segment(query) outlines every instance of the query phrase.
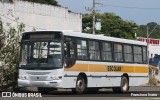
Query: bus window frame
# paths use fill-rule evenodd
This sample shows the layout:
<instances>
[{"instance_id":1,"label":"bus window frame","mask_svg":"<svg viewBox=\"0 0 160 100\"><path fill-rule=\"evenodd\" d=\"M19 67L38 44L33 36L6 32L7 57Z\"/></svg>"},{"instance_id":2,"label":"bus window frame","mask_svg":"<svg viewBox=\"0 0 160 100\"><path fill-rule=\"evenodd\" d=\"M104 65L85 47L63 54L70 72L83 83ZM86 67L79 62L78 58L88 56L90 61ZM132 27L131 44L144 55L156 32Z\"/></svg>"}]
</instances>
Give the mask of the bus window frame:
<instances>
[{"instance_id":1,"label":"bus window frame","mask_svg":"<svg viewBox=\"0 0 160 100\"><path fill-rule=\"evenodd\" d=\"M134 63L143 64L144 63L143 60L143 51L142 50L143 50L141 45L133 45L133 53L134 59ZM141 62L137 62L136 63L135 58L136 60L135 55L141 55L142 60L141 58L142 61ZM141 54L139 54L135 53L134 47L140 47L141 48Z\"/></svg>"},{"instance_id":2,"label":"bus window frame","mask_svg":"<svg viewBox=\"0 0 160 100\"><path fill-rule=\"evenodd\" d=\"M142 64L146 64L143 60L143 51L140 52L142 52L141 57L142 55L142 62L135 62L134 51L134 46L142 47L141 48L142 51L144 46L145 48L146 46L136 44L132 44L119 42L104 40L100 40L87 38L72 36L67 36L67 35L63 37L67 38L65 37L71 38L71 40L74 40L76 44L75 45L75 54L76 60L87 61L93 61L108 62L123 63L135 63ZM93 41L98 42L99 46L100 54L100 59L98 60L89 59L89 41ZM77 51L78 47L77 49L77 40L82 40L86 41L87 47L87 59L81 59L76 56L78 56ZM110 43L111 45L111 50L112 60L103 60L102 57L102 47L103 43ZM123 61L114 61L115 56L114 55L114 44L121 44L122 46L122 55ZM127 45L131 46L132 51L131 55L132 53L132 62L129 62L125 61L125 57L124 56L125 52L124 51L124 46Z\"/></svg>"},{"instance_id":3,"label":"bus window frame","mask_svg":"<svg viewBox=\"0 0 160 100\"><path fill-rule=\"evenodd\" d=\"M123 50L124 58L124 62L129 63L133 63L134 61L134 57L133 52L134 54L133 49L133 45L129 44L123 44ZM125 54L131 54L132 56L132 61L126 61ZM124 46L130 46L132 51L131 53L126 53L124 48L126 47Z\"/></svg>"}]
</instances>

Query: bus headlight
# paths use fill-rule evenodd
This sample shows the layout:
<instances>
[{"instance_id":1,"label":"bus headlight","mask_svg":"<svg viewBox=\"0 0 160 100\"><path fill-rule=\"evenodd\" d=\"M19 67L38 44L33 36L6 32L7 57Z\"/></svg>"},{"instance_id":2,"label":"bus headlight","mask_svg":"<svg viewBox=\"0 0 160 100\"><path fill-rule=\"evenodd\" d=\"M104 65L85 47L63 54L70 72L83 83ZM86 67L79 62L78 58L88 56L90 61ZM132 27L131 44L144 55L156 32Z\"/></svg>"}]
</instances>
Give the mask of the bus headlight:
<instances>
[{"instance_id":1,"label":"bus headlight","mask_svg":"<svg viewBox=\"0 0 160 100\"><path fill-rule=\"evenodd\" d=\"M26 80L26 76L19 75L19 79Z\"/></svg>"},{"instance_id":2,"label":"bus headlight","mask_svg":"<svg viewBox=\"0 0 160 100\"><path fill-rule=\"evenodd\" d=\"M53 80L61 80L62 78L62 76L51 76L50 78Z\"/></svg>"}]
</instances>

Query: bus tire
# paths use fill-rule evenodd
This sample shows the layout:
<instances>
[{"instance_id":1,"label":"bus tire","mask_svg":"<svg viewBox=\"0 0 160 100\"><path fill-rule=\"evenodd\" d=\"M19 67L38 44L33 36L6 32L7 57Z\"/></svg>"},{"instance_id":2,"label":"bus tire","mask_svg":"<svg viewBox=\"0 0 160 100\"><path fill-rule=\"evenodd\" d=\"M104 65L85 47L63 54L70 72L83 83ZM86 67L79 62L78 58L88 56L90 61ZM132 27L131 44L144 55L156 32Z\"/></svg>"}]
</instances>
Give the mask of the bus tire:
<instances>
[{"instance_id":1,"label":"bus tire","mask_svg":"<svg viewBox=\"0 0 160 100\"><path fill-rule=\"evenodd\" d=\"M78 76L76 83L76 88L73 88L72 91L73 93L80 94L84 93L86 91L87 85L85 81L83 76L79 75L81 76Z\"/></svg>"},{"instance_id":2,"label":"bus tire","mask_svg":"<svg viewBox=\"0 0 160 100\"><path fill-rule=\"evenodd\" d=\"M129 82L126 76L123 76L121 79L121 92L127 92L129 89Z\"/></svg>"},{"instance_id":3,"label":"bus tire","mask_svg":"<svg viewBox=\"0 0 160 100\"><path fill-rule=\"evenodd\" d=\"M120 87L114 87L112 88L113 92L118 93L122 93L120 92L124 93L128 91L129 89L129 82L127 78L125 77L127 76L123 76L121 79L121 83L119 84L121 84Z\"/></svg>"}]
</instances>

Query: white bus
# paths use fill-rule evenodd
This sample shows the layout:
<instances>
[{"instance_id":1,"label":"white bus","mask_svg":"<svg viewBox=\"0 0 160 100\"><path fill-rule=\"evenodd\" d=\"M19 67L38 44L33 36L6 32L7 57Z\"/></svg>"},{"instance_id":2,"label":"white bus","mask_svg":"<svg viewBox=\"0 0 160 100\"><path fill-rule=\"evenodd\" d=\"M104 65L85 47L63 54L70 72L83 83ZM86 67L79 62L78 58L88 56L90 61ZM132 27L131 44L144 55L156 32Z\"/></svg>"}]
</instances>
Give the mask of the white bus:
<instances>
[{"instance_id":1,"label":"white bus","mask_svg":"<svg viewBox=\"0 0 160 100\"><path fill-rule=\"evenodd\" d=\"M97 91L101 88L111 87L114 92L126 92L129 90L129 86L137 86L148 83L148 77L147 54L147 48L146 43L138 41L118 38L110 37L99 35L95 35L83 33L76 32L50 31L37 31L35 32L29 32L23 33L22 39L20 45L21 48L20 53L19 74L18 83L18 87L37 87L40 92L48 92L52 90L59 89L59 88L72 89L73 92L78 93L83 93L87 91Z\"/></svg>"}]
</instances>

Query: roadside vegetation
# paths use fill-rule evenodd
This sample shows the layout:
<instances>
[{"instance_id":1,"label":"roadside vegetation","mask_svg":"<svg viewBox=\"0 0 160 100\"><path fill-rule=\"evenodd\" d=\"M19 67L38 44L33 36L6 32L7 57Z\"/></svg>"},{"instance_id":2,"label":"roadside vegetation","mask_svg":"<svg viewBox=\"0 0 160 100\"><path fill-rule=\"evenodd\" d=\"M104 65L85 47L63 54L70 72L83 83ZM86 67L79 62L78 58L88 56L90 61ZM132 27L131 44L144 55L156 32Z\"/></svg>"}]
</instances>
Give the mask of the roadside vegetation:
<instances>
[{"instance_id":1,"label":"roadside vegetation","mask_svg":"<svg viewBox=\"0 0 160 100\"><path fill-rule=\"evenodd\" d=\"M101 14L96 14L96 21L101 20L101 30L97 30L96 33L97 34L104 34L106 36L116 37L120 38L131 39L136 39L136 37L146 37L147 31L147 25L149 30L149 33L154 29L153 33L150 36L150 38L153 38L160 39L160 25L158 23L154 22L150 22L146 25L138 25L134 22L132 21L124 20L119 16L113 13L105 13ZM84 16L83 14L82 25L82 31L86 33L92 33L92 24L93 26L92 19L92 14L85 14ZM155 25L156 27L154 30Z\"/></svg>"},{"instance_id":2,"label":"roadside vegetation","mask_svg":"<svg viewBox=\"0 0 160 100\"><path fill-rule=\"evenodd\" d=\"M21 31L22 33L24 30L25 25L24 24L20 24L16 27L11 27L13 26L9 23L3 23L1 19L0 20L0 64L1 62L0 69L0 91L11 91L16 89L17 87L18 72L17 69L19 57L19 43L21 35Z\"/></svg>"}]
</instances>

